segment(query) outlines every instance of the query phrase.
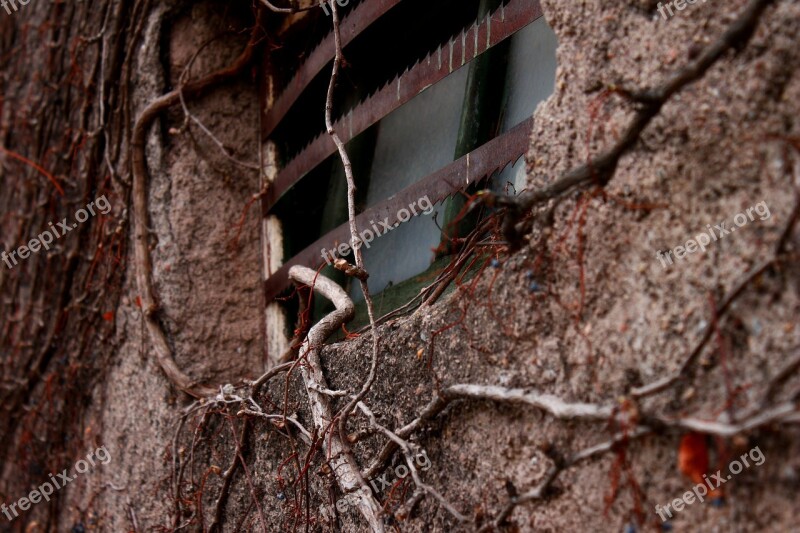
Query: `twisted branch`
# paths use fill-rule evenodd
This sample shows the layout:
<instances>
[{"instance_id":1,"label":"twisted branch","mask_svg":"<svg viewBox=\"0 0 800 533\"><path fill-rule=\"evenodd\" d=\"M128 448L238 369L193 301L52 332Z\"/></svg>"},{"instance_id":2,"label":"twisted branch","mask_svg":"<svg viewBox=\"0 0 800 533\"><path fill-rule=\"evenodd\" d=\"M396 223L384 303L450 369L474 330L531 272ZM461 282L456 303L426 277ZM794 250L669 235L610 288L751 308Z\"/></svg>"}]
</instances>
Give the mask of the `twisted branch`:
<instances>
[{"instance_id":1,"label":"twisted branch","mask_svg":"<svg viewBox=\"0 0 800 533\"><path fill-rule=\"evenodd\" d=\"M329 462L334 476L343 491L347 493L355 491L358 507L373 532L381 533L385 530L380 517L382 508L372 495L352 454L342 440L338 431L330 427L334 420L329 397L319 390L328 390L327 382L322 372L319 352L325 340L354 316L355 309L352 301L338 284L309 268L297 265L288 270L290 279L299 285L305 285L327 298L334 304L335 310L327 315L312 327L301 347L301 354L305 354L306 364L300 366L314 421L318 434L326 435L324 445L329 454Z\"/></svg>"},{"instance_id":2,"label":"twisted branch","mask_svg":"<svg viewBox=\"0 0 800 533\"><path fill-rule=\"evenodd\" d=\"M176 363L164 329L157 316L159 308L154 289L151 254L148 239L148 225L147 186L148 170L146 156L147 135L155 119L163 112L171 107L180 103L182 96L196 96L210 88L239 75L249 64L253 56L260 29L260 19L258 19L253 29L250 40L244 50L231 66L213 73L197 81L191 82L156 99L145 108L135 123L131 143L133 212L134 224L134 261L136 280L145 324L155 349L157 360L169 381L182 391L196 398L211 396L216 393L216 389L198 384L180 369Z\"/></svg>"}]
</instances>

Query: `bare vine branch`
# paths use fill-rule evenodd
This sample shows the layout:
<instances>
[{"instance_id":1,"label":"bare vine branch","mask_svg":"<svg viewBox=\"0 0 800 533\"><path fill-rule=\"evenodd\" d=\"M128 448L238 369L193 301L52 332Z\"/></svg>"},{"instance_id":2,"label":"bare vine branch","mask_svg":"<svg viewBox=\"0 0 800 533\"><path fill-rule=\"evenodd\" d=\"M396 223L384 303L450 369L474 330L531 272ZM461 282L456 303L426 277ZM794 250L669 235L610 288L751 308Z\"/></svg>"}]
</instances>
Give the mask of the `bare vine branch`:
<instances>
[{"instance_id":1,"label":"bare vine branch","mask_svg":"<svg viewBox=\"0 0 800 533\"><path fill-rule=\"evenodd\" d=\"M413 479L418 488L431 495L453 516L461 522L465 522L469 519L461 513L435 489L422 481L414 463L414 453L411 448L412 445L387 428L380 424L374 414L363 402L359 402L358 407L369 419L371 426L383 433L402 450Z\"/></svg>"},{"instance_id":2,"label":"bare vine branch","mask_svg":"<svg viewBox=\"0 0 800 533\"><path fill-rule=\"evenodd\" d=\"M289 270L289 276L295 283L308 286L330 300L335 305L335 310L327 315L311 328L301 350L308 364L300 366L316 427L319 434L325 434L325 448L328 452L331 469L343 492L352 492L360 489L356 494L359 509L373 532L384 532L384 527L380 517L381 508L372 495L349 448L341 438L339 432L329 426L333 423L334 419L328 396L319 392L318 389L328 389L325 377L322 372L319 351L325 340L354 315L354 305L342 288L329 279L306 267L294 266Z\"/></svg>"},{"instance_id":3,"label":"bare vine branch","mask_svg":"<svg viewBox=\"0 0 800 533\"><path fill-rule=\"evenodd\" d=\"M337 147L344 169L347 182L348 217L351 239L350 243L354 253L360 286L364 297L369 319L372 342L372 356L369 374L359 391L342 410L339 418L338 429L342 442L347 446L346 431L347 420L359 401L365 397L376 378L379 352L379 340L374 311L374 306L367 282L368 272L364 264L356 218L355 194L356 188L351 163L344 144L333 127L332 113L334 91L343 59L343 54L336 0L329 0L332 16L335 45L335 56L325 104L325 120L327 132Z\"/></svg>"},{"instance_id":4,"label":"bare vine branch","mask_svg":"<svg viewBox=\"0 0 800 533\"><path fill-rule=\"evenodd\" d=\"M197 398L211 396L216 393L216 388L200 385L182 371L176 363L164 329L158 317L159 306L155 293L153 281L152 264L148 234L147 175L146 145L147 135L153 122L161 113L180 102L183 94L195 96L210 88L236 76L242 72L251 61L260 30L260 24L258 20L253 29L251 38L244 50L231 66L211 74L197 81L191 82L156 99L147 106L137 120L134 126L131 145L134 233L134 265L144 321L155 349L157 361L171 383L184 392Z\"/></svg>"}]
</instances>

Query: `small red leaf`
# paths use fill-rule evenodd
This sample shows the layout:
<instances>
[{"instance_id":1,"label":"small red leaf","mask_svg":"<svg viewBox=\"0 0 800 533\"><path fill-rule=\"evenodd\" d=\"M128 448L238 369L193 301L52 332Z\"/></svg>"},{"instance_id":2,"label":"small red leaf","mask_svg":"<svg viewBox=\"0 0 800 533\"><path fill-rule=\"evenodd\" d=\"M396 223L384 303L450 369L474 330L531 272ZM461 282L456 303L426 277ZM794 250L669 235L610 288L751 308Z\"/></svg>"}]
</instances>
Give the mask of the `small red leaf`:
<instances>
[{"instance_id":1,"label":"small red leaf","mask_svg":"<svg viewBox=\"0 0 800 533\"><path fill-rule=\"evenodd\" d=\"M708 472L710 463L709 454L709 450L706 435L692 432L683 435L680 442L678 458L678 467L683 474L697 484L705 484L706 482L703 476ZM722 496L721 489L713 488L708 492L708 498L713 499Z\"/></svg>"},{"instance_id":2,"label":"small red leaf","mask_svg":"<svg viewBox=\"0 0 800 533\"><path fill-rule=\"evenodd\" d=\"M686 476L696 482L708 471L709 463L709 459L708 448L705 435L697 433L687 433L681 439L679 450L678 462L678 466L681 472Z\"/></svg>"}]
</instances>

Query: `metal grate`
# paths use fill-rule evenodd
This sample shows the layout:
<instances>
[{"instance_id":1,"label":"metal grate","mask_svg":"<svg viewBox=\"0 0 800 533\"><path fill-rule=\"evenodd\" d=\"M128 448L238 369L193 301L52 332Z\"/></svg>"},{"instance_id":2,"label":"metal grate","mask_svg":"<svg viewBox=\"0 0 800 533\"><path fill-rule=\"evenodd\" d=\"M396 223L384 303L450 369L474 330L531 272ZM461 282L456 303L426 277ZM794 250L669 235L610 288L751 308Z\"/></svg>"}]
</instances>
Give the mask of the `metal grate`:
<instances>
[{"instance_id":1,"label":"metal grate","mask_svg":"<svg viewBox=\"0 0 800 533\"><path fill-rule=\"evenodd\" d=\"M480 21L463 30L353 108L336 122L335 127L344 142L349 141L428 88L469 63L482 53L507 39L542 16L539 0L510 0ZM493 174L519 159L527 148L533 119L527 119L503 135L499 136L454 162L420 180L402 191L360 214L357 220L361 228L370 220L381 220L388 217L394 225L398 210L413 200L426 195L436 203ZM312 80L334 58L333 37L329 34L309 56L267 113L262 134L267 140ZM335 145L324 131L283 167L261 203L266 217L289 189L335 152ZM348 224L343 224L317 240L287 262L265 282L266 298L269 302L289 286L288 269L294 265L317 267L323 262L319 251L349 240ZM342 20L340 29L344 45L349 43L398 4L401 0L364 0Z\"/></svg>"}]
</instances>

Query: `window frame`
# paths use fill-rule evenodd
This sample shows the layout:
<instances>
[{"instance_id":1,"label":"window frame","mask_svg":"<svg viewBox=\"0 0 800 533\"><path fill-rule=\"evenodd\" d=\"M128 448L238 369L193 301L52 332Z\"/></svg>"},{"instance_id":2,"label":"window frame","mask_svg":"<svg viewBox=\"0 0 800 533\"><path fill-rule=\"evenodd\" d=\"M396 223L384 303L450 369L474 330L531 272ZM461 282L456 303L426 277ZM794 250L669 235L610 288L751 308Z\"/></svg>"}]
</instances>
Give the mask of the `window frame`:
<instances>
[{"instance_id":1,"label":"window frame","mask_svg":"<svg viewBox=\"0 0 800 533\"><path fill-rule=\"evenodd\" d=\"M446 43L418 63L412 74L396 79L340 118L334 126L346 144L433 84L438 83L459 69L467 67L484 52L505 41L543 16L539 0L504 0L500 7L484 19L463 30L459 36L449 38ZM398 223L397 214L399 209L426 195L435 203L474 184L506 166L507 161L517 161L527 149L534 120L530 117L503 134L496 136L447 165L424 177L396 194L361 212L355 219L359 227L367 228L369 221L389 219L390 224ZM308 85L332 61L334 53L333 37L330 33L310 55L270 107L265 97L262 142L269 142L272 134ZM305 157L296 157L278 171L262 199L262 214L266 220L282 195L335 153L335 146L327 134L323 133L304 149ZM288 269L297 264L316 268L324 262L320 254L321 249L332 249L339 243L346 243L350 241L349 224L345 222L317 239L300 252L282 262L282 266L266 278L264 288L266 301L270 302L290 287ZM345 15L339 26L344 47L399 4L401 0L364 0ZM396 94L396 101L388 102L390 92Z\"/></svg>"}]
</instances>

